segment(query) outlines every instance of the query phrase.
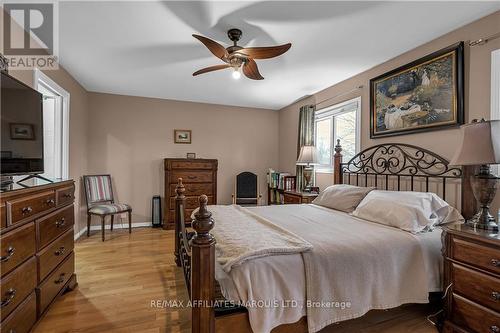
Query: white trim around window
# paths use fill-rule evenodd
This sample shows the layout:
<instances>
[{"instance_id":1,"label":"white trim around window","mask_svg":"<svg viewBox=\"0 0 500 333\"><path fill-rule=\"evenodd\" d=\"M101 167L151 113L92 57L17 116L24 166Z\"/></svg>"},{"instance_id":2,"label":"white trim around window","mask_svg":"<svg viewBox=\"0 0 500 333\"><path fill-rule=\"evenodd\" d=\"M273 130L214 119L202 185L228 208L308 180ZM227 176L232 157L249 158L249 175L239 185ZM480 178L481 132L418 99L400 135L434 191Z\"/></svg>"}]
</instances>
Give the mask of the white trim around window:
<instances>
[{"instance_id":1,"label":"white trim around window","mask_svg":"<svg viewBox=\"0 0 500 333\"><path fill-rule=\"evenodd\" d=\"M38 69L34 69L33 85L35 90L39 90L39 85L42 85L46 88L54 92L55 94L61 96L60 101L62 104L62 126L61 130L62 148L59 165L61 165L60 176L63 180L69 178L69 129L70 107L70 94L44 73Z\"/></svg>"},{"instance_id":2,"label":"white trim around window","mask_svg":"<svg viewBox=\"0 0 500 333\"><path fill-rule=\"evenodd\" d=\"M333 160L334 148L336 144L335 139L336 136L334 132L335 120L334 122L335 117L344 113L355 111L356 115L355 136L355 150L357 154L360 150L361 132L361 97L357 97L322 109L316 111L315 116L315 125L316 127L318 122L329 118L331 122L330 124L331 132L330 145L331 159L329 165L322 165L316 166L316 172L323 173L333 173ZM314 133L319 133L316 129Z\"/></svg>"}]
</instances>

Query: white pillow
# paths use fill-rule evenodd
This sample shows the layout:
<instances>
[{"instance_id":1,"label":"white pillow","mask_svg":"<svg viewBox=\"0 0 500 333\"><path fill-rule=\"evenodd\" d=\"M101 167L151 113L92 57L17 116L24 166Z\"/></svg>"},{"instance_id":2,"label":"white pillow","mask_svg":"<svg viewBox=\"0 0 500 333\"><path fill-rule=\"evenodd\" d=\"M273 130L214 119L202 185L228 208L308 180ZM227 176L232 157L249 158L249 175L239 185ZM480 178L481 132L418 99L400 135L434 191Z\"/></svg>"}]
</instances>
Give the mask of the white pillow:
<instances>
[{"instance_id":1,"label":"white pillow","mask_svg":"<svg viewBox=\"0 0 500 333\"><path fill-rule=\"evenodd\" d=\"M317 198L312 201L313 204L349 213L353 211L368 193L374 189L373 187L361 187L344 184L336 184L328 187L319 194Z\"/></svg>"},{"instance_id":2,"label":"white pillow","mask_svg":"<svg viewBox=\"0 0 500 333\"><path fill-rule=\"evenodd\" d=\"M436 226L448 223L463 221L463 218L458 211L434 193L395 191L389 191L373 190L360 203L352 215L370 221L398 228L414 233L431 230Z\"/></svg>"}]
</instances>

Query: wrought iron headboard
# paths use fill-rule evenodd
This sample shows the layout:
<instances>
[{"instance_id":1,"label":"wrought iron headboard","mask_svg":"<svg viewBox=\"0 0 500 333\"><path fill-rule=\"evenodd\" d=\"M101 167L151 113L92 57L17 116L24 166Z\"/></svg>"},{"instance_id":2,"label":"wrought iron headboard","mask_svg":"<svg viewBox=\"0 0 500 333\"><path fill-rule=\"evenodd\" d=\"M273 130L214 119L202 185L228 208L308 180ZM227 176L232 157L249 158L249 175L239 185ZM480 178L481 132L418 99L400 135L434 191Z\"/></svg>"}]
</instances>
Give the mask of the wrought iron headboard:
<instances>
[{"instance_id":1,"label":"wrought iron headboard","mask_svg":"<svg viewBox=\"0 0 500 333\"><path fill-rule=\"evenodd\" d=\"M446 200L446 187L448 179L462 179L462 170L458 167L450 167L448 161L444 158L426 149L412 145L395 143L385 143L373 146L366 149L357 154L346 163L340 162L339 173L339 182L351 184L354 180L354 185L360 185L360 178L366 187L369 179L373 179L373 186L378 187L380 177L385 183L385 189L389 189L389 181L397 181L397 190L400 191L402 180L409 186L409 190L414 191L415 181L425 182L425 191L429 192L429 180L438 180L441 182L443 199ZM340 140L338 140L335 149L337 156L341 151Z\"/></svg>"}]
</instances>

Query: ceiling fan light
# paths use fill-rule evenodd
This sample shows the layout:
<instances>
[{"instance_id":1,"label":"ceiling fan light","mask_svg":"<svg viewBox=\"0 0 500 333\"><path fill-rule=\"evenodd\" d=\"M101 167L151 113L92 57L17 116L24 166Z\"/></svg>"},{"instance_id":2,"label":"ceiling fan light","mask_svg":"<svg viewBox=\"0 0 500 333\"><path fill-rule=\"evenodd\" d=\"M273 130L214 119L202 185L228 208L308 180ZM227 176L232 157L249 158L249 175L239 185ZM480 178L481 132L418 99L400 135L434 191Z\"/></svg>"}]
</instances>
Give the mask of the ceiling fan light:
<instances>
[{"instance_id":1,"label":"ceiling fan light","mask_svg":"<svg viewBox=\"0 0 500 333\"><path fill-rule=\"evenodd\" d=\"M232 71L232 75L233 79L240 79L241 75L240 70L239 72L238 68L235 68L233 72Z\"/></svg>"}]
</instances>

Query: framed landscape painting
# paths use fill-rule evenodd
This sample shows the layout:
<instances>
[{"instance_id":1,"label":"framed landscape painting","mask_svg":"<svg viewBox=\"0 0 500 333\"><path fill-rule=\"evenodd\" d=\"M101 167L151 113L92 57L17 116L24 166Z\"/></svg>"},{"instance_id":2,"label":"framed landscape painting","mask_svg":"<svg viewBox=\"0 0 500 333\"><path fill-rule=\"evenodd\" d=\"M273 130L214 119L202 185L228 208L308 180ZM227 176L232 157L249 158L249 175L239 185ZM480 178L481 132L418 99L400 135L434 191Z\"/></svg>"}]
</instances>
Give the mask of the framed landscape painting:
<instances>
[{"instance_id":1,"label":"framed landscape painting","mask_svg":"<svg viewBox=\"0 0 500 333\"><path fill-rule=\"evenodd\" d=\"M464 43L460 42L370 80L370 137L374 138L406 134L458 126L464 123Z\"/></svg>"},{"instance_id":2,"label":"framed landscape painting","mask_svg":"<svg viewBox=\"0 0 500 333\"><path fill-rule=\"evenodd\" d=\"M187 144L191 144L192 130L176 129L174 131L174 142L177 143Z\"/></svg>"}]
</instances>

